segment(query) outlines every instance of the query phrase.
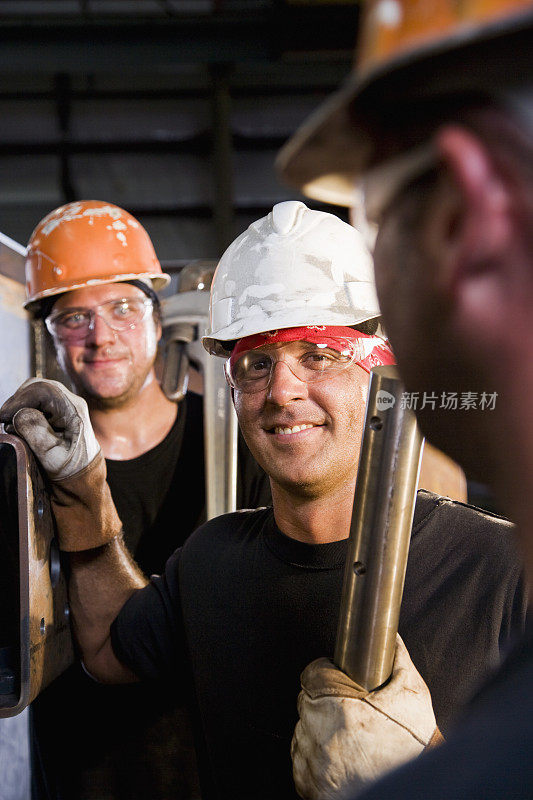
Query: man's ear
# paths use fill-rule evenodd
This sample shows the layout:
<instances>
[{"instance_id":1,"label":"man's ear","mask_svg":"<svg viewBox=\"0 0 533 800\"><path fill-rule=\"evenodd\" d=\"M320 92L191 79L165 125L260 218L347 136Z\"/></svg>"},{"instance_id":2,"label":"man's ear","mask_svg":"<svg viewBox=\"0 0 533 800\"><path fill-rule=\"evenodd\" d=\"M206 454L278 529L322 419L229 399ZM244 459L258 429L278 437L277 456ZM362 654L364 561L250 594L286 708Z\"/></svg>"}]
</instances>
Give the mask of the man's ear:
<instances>
[{"instance_id":1,"label":"man's ear","mask_svg":"<svg viewBox=\"0 0 533 800\"><path fill-rule=\"evenodd\" d=\"M507 185L485 144L468 130L451 124L442 128L435 138L437 152L445 168L443 192L438 192L431 209L431 218L428 223L432 249L439 265L439 280L441 287L452 299L459 311L475 316L497 313L497 302L503 276L499 273L506 261L505 256L512 244L513 231L511 209L511 196Z\"/></svg>"}]
</instances>

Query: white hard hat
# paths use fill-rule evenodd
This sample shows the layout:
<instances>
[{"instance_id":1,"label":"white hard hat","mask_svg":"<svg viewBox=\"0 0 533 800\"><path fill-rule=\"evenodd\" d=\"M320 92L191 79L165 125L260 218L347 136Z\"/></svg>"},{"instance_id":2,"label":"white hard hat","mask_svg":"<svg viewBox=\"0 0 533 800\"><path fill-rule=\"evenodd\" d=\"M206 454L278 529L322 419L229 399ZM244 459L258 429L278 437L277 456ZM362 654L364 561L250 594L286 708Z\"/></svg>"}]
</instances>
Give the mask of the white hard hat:
<instances>
[{"instance_id":1,"label":"white hard hat","mask_svg":"<svg viewBox=\"0 0 533 800\"><path fill-rule=\"evenodd\" d=\"M375 290L372 258L359 232L332 214L308 209L301 201L287 201L276 205L268 215L255 222L230 245L221 258L212 282L209 327L202 341L205 348L213 355L227 356L235 340L251 335L272 330L307 325L354 325L378 316L380 312Z\"/></svg>"}]
</instances>

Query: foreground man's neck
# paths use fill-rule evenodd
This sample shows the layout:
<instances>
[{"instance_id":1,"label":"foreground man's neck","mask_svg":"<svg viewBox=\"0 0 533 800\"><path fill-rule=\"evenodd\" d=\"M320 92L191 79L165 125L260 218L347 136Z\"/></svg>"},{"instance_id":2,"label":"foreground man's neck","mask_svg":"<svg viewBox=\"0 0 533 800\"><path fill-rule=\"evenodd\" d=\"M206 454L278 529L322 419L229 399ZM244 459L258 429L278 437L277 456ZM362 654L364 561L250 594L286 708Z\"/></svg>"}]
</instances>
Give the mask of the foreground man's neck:
<instances>
[{"instance_id":1,"label":"foreground man's neck","mask_svg":"<svg viewBox=\"0 0 533 800\"><path fill-rule=\"evenodd\" d=\"M277 525L285 535L308 544L322 544L346 539L349 534L355 484L355 478L336 487L326 494L316 498L307 498L296 495L271 481L274 513Z\"/></svg>"},{"instance_id":2,"label":"foreground man's neck","mask_svg":"<svg viewBox=\"0 0 533 800\"><path fill-rule=\"evenodd\" d=\"M115 460L129 460L140 456L160 443L167 435L175 422L178 408L177 404L168 400L155 379L143 387L135 397L123 405L106 409L89 406L90 418L104 457Z\"/></svg>"}]
</instances>

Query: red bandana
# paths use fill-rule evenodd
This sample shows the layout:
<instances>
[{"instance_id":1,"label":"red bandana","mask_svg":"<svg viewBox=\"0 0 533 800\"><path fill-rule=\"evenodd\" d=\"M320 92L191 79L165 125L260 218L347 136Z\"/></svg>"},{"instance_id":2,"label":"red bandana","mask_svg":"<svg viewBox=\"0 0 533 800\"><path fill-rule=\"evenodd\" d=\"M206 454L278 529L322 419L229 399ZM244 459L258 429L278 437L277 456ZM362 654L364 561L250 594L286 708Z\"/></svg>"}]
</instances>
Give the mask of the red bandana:
<instances>
[{"instance_id":1,"label":"red bandana","mask_svg":"<svg viewBox=\"0 0 533 800\"><path fill-rule=\"evenodd\" d=\"M375 366L396 364L395 358L387 341L377 336L370 336L350 327L310 325L311 326L296 327L270 331L245 337L239 340L233 350L230 358L232 366L243 353L272 343L297 341L301 340L319 344L325 344L329 347L340 352L344 347L343 342L348 341L356 346L358 353L356 363L368 372Z\"/></svg>"}]
</instances>

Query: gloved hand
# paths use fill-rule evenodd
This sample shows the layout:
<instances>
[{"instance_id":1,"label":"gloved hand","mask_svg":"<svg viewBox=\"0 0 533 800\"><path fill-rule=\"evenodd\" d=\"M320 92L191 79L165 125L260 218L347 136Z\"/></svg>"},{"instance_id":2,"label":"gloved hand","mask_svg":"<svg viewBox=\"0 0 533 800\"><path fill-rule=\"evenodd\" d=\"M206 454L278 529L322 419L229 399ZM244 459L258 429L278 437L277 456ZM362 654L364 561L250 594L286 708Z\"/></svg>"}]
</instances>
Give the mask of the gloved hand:
<instances>
[{"instance_id":1,"label":"gloved hand","mask_svg":"<svg viewBox=\"0 0 533 800\"><path fill-rule=\"evenodd\" d=\"M26 441L51 480L59 480L70 477L84 469L96 456L100 449L92 428L86 402L71 392L59 382L52 380L29 379L4 404L0 410L0 421L6 425L8 432L14 432Z\"/></svg>"},{"instance_id":2,"label":"gloved hand","mask_svg":"<svg viewBox=\"0 0 533 800\"><path fill-rule=\"evenodd\" d=\"M121 524L106 482L106 465L91 425L87 406L84 400L66 389L61 383L51 380L29 379L3 405L0 411L0 422L4 423L8 432L13 432L26 441L51 481L50 488L51 503L56 523L60 547L68 551L85 550L105 544L121 532Z\"/></svg>"},{"instance_id":3,"label":"gloved hand","mask_svg":"<svg viewBox=\"0 0 533 800\"><path fill-rule=\"evenodd\" d=\"M298 699L299 721L296 726L291 751L296 789L304 800L326 800L355 797L365 786L387 771L417 756L429 745L442 740L436 724L429 690L414 666L403 642L398 635L392 676L385 686L372 692L364 692L328 659L318 659L307 666L301 677L302 690Z\"/></svg>"}]
</instances>

